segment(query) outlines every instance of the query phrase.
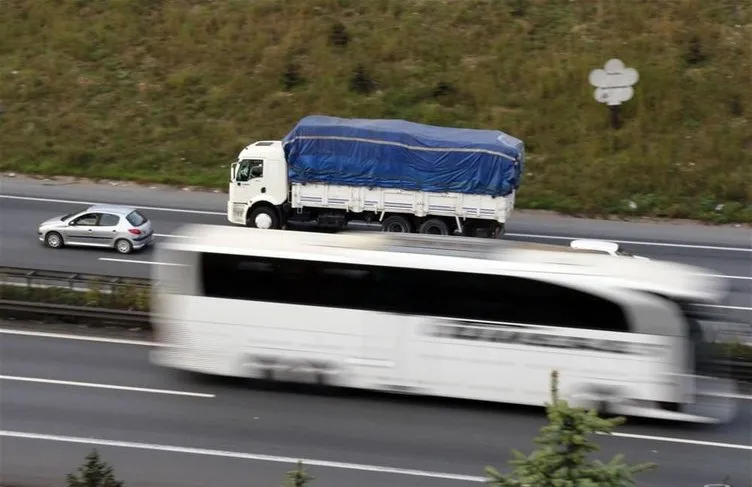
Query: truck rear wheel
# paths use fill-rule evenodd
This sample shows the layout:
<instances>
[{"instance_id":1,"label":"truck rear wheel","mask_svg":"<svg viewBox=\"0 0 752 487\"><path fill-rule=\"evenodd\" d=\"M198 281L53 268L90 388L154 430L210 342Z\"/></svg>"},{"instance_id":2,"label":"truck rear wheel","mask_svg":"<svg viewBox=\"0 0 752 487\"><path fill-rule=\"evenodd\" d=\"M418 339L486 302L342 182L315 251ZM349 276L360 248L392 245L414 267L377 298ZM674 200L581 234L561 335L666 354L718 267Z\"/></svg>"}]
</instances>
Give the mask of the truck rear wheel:
<instances>
[{"instance_id":1,"label":"truck rear wheel","mask_svg":"<svg viewBox=\"0 0 752 487\"><path fill-rule=\"evenodd\" d=\"M430 218L421 224L419 228L419 233L425 234L444 235L448 235L452 233L450 228L448 224L444 220L437 218Z\"/></svg>"},{"instance_id":2,"label":"truck rear wheel","mask_svg":"<svg viewBox=\"0 0 752 487\"><path fill-rule=\"evenodd\" d=\"M279 217L275 209L267 206L260 206L251 210L247 217L246 222L247 226L252 228L267 229L279 229Z\"/></svg>"},{"instance_id":3,"label":"truck rear wheel","mask_svg":"<svg viewBox=\"0 0 752 487\"><path fill-rule=\"evenodd\" d=\"M489 238L496 239L502 239L504 235L505 231L505 225L495 222L490 225L489 230Z\"/></svg>"},{"instance_id":4,"label":"truck rear wheel","mask_svg":"<svg viewBox=\"0 0 752 487\"><path fill-rule=\"evenodd\" d=\"M414 228L412 222L408 219L402 216L398 215L392 215L382 220L382 231L386 232L409 233L414 233Z\"/></svg>"}]
</instances>

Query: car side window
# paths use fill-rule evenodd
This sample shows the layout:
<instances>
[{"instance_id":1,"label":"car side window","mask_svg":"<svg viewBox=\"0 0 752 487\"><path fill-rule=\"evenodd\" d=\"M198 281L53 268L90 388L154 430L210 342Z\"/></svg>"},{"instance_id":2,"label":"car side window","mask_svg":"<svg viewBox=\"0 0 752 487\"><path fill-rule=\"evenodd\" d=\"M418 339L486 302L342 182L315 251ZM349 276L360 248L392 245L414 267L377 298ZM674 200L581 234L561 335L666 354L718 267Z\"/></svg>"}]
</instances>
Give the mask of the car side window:
<instances>
[{"instance_id":1,"label":"car side window","mask_svg":"<svg viewBox=\"0 0 752 487\"><path fill-rule=\"evenodd\" d=\"M90 214L85 214L75 219L72 223L72 225L77 226L96 226L97 224L99 214L93 213L88 213Z\"/></svg>"},{"instance_id":2,"label":"car side window","mask_svg":"<svg viewBox=\"0 0 752 487\"><path fill-rule=\"evenodd\" d=\"M120 221L120 217L116 215L110 214L101 214L99 221L99 226L104 227L112 227L117 225Z\"/></svg>"}]
</instances>

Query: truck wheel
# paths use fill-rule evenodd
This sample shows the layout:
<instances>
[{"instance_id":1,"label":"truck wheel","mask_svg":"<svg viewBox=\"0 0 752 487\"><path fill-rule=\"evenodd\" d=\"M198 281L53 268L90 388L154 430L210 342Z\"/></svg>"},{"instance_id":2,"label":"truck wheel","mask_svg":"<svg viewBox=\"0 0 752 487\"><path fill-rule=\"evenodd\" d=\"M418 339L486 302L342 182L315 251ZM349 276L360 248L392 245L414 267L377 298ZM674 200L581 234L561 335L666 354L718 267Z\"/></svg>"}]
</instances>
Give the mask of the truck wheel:
<instances>
[{"instance_id":1,"label":"truck wheel","mask_svg":"<svg viewBox=\"0 0 752 487\"><path fill-rule=\"evenodd\" d=\"M252 210L248 215L246 222L247 226L252 228L267 229L279 229L279 218L275 209L267 206L261 206Z\"/></svg>"},{"instance_id":2,"label":"truck wheel","mask_svg":"<svg viewBox=\"0 0 752 487\"><path fill-rule=\"evenodd\" d=\"M414 233L414 228L411 221L406 218L402 216L398 215L393 215L386 218L382 221L382 231L387 232L410 233Z\"/></svg>"},{"instance_id":3,"label":"truck wheel","mask_svg":"<svg viewBox=\"0 0 752 487\"><path fill-rule=\"evenodd\" d=\"M421 224L419 228L419 233L426 234L445 235L449 235L451 231L448 224L444 220L437 218L430 218Z\"/></svg>"},{"instance_id":4,"label":"truck wheel","mask_svg":"<svg viewBox=\"0 0 752 487\"><path fill-rule=\"evenodd\" d=\"M494 239L502 239L505 232L504 225L497 222L494 222L489 226L488 231L488 237Z\"/></svg>"}]
</instances>

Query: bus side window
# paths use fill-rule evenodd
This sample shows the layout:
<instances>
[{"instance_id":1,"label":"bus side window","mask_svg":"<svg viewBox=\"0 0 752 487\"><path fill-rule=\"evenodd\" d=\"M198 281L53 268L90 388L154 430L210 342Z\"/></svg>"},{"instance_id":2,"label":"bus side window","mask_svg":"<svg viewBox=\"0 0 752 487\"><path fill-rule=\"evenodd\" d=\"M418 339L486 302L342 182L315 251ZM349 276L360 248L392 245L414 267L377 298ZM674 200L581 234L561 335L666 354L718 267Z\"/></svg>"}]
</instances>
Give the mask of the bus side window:
<instances>
[{"instance_id":1,"label":"bus side window","mask_svg":"<svg viewBox=\"0 0 752 487\"><path fill-rule=\"evenodd\" d=\"M434 315L482 320L620 331L628 331L629 327L623 310L616 304L593 295L563 286L527 278L486 274L473 274L402 268L384 272L394 279L390 282L381 284L392 297L386 304L403 312L425 315Z\"/></svg>"},{"instance_id":2,"label":"bus side window","mask_svg":"<svg viewBox=\"0 0 752 487\"><path fill-rule=\"evenodd\" d=\"M438 316L490 321L628 332L629 326L624 311L617 304L597 296L564 286L528 278L417 269L231 255L202 254L201 267L204 292L206 296L338 308L358 309L426 316Z\"/></svg>"}]
</instances>

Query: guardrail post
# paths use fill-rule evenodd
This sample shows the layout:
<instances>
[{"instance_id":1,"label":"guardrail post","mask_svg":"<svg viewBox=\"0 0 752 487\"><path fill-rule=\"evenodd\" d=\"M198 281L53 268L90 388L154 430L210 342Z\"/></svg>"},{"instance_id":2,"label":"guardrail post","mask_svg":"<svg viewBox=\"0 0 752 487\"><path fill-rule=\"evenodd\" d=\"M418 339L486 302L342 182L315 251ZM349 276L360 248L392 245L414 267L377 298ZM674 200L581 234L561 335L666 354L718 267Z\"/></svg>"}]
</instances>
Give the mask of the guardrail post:
<instances>
[{"instance_id":1,"label":"guardrail post","mask_svg":"<svg viewBox=\"0 0 752 487\"><path fill-rule=\"evenodd\" d=\"M24 274L24 276L26 281L26 287L27 289L32 287L33 277L36 272L35 270L31 270Z\"/></svg>"},{"instance_id":2,"label":"guardrail post","mask_svg":"<svg viewBox=\"0 0 752 487\"><path fill-rule=\"evenodd\" d=\"M110 280L110 292L114 303L120 303L121 280L119 277L115 277Z\"/></svg>"}]
</instances>

